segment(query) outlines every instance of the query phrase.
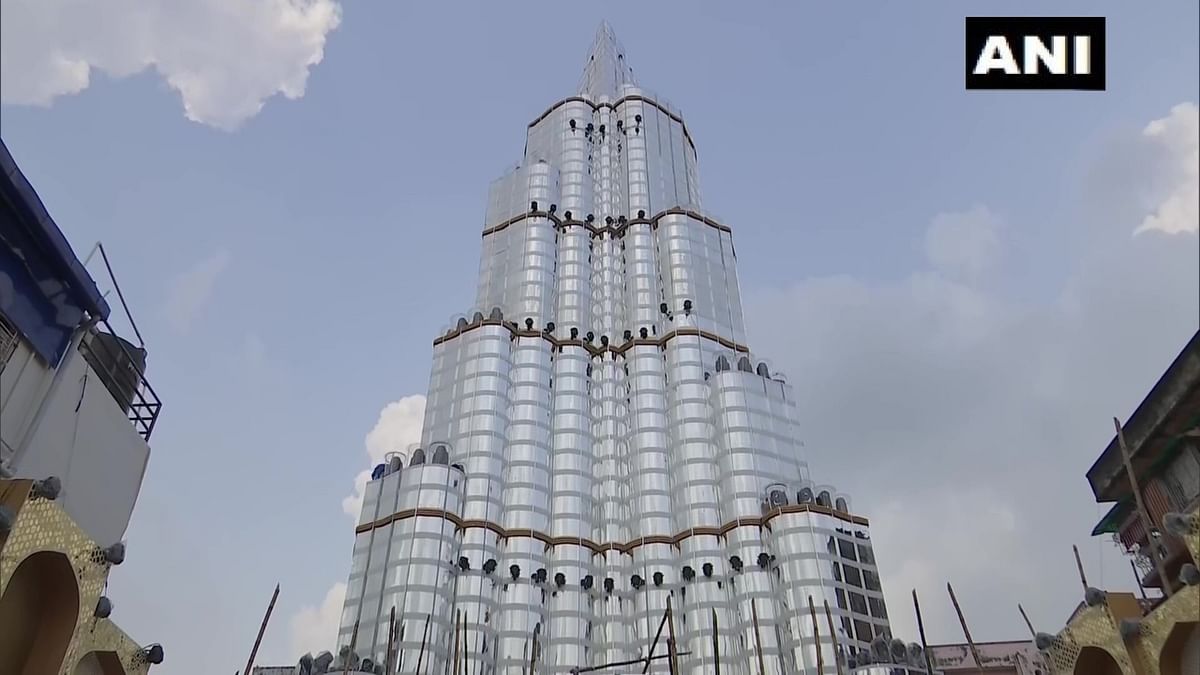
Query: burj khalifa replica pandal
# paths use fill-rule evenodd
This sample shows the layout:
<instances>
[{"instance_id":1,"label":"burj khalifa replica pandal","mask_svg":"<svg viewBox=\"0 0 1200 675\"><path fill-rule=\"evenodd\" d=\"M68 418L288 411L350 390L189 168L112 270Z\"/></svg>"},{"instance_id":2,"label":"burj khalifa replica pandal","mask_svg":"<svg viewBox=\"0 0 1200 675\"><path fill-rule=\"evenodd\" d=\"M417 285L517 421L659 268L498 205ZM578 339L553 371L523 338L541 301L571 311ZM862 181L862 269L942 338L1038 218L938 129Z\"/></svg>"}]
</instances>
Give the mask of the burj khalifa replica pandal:
<instances>
[{"instance_id":1,"label":"burj khalifa replica pandal","mask_svg":"<svg viewBox=\"0 0 1200 675\"><path fill-rule=\"evenodd\" d=\"M851 514L847 496L811 481L802 460L794 399L787 381L748 347L730 227L702 210L694 143L679 111L637 84L625 53L606 23L595 37L577 93L555 103L529 123L522 164L490 186L475 306L436 338L421 446L399 450L375 470L365 494L337 647L352 650L364 671L475 675L589 672L668 672L742 674L835 673L890 630L865 518Z\"/></svg>"}]
</instances>

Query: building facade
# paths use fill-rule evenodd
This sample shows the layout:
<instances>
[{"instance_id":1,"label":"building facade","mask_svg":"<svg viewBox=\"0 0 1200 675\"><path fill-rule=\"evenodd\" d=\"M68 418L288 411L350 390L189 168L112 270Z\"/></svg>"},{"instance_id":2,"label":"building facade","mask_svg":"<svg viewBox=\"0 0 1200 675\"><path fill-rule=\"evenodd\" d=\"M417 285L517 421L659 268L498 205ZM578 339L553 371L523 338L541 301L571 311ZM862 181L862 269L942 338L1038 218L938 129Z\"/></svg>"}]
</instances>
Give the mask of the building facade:
<instances>
[{"instance_id":1,"label":"building facade","mask_svg":"<svg viewBox=\"0 0 1200 675\"><path fill-rule=\"evenodd\" d=\"M1182 675L1200 672L1200 457L1197 452L1200 435L1200 332L1194 335L1086 473L1098 503L1114 503L1092 534L1112 534L1133 558L1138 572L1139 595L1088 588L1082 602L1057 634L1039 633L1035 638L1053 675Z\"/></svg>"},{"instance_id":2,"label":"building facade","mask_svg":"<svg viewBox=\"0 0 1200 675\"><path fill-rule=\"evenodd\" d=\"M719 658L724 673L835 673L838 659L890 634L866 519L852 514L848 496L812 481L801 458L795 401L785 377L747 346L731 229L702 209L694 142L678 110L637 84L622 48L604 24L593 43L577 93L552 105L529 124L523 162L489 189L476 303L436 338L421 445L390 456L369 482L358 527L338 648L354 643L354 653L385 662L391 608L397 615L395 662L401 672L457 666L463 673L553 673L646 657L668 608L681 671L710 673ZM651 671L667 672L667 660L654 660Z\"/></svg>"},{"instance_id":3,"label":"building facade","mask_svg":"<svg viewBox=\"0 0 1200 675\"><path fill-rule=\"evenodd\" d=\"M1160 525L1168 512L1188 513L1200 508L1200 333L1196 333L1164 373L1143 402L1124 425L1126 443L1150 523L1149 529L1136 508L1133 492L1116 438L1111 441L1087 473L1087 478L1098 503L1113 503L1110 509L1093 530L1093 535L1111 534L1116 542L1133 557L1144 587L1162 589L1164 584L1150 555L1150 545L1155 545L1167 577L1166 584L1176 589L1180 584L1178 574L1181 566L1192 561L1183 539L1163 529Z\"/></svg>"},{"instance_id":4,"label":"building facade","mask_svg":"<svg viewBox=\"0 0 1200 675\"><path fill-rule=\"evenodd\" d=\"M61 481L60 504L91 538L108 546L121 540L129 523L150 454L149 440L162 405L145 378L146 350L116 335L108 322L110 307L6 148L0 143L0 302L0 477L42 479L53 475Z\"/></svg>"},{"instance_id":5,"label":"building facade","mask_svg":"<svg viewBox=\"0 0 1200 675\"><path fill-rule=\"evenodd\" d=\"M0 141L0 673L34 673L52 675L144 675L164 657L161 645L140 646L114 623L114 603L105 593L110 570L125 560L123 537L140 488L149 452L148 440L161 405L144 379L145 350L116 337L108 323L109 307L5 146Z\"/></svg>"}]
</instances>

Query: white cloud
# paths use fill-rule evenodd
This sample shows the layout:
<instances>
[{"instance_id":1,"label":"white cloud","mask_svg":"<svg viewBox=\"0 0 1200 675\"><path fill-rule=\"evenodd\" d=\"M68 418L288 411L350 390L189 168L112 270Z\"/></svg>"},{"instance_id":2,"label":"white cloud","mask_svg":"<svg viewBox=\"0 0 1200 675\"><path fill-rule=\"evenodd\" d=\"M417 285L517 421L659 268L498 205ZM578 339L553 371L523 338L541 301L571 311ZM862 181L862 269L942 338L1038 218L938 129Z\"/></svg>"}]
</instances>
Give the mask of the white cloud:
<instances>
[{"instance_id":1,"label":"white cloud","mask_svg":"<svg viewBox=\"0 0 1200 675\"><path fill-rule=\"evenodd\" d=\"M305 606L292 616L290 623L291 639L291 653L297 657L306 653L316 654L322 651L333 651L338 635L347 587L345 583L338 583L331 587L319 607Z\"/></svg>"},{"instance_id":2,"label":"white cloud","mask_svg":"<svg viewBox=\"0 0 1200 675\"><path fill-rule=\"evenodd\" d=\"M1200 110L1194 102L1175 106L1167 117L1153 121L1144 129L1143 134L1148 141L1160 147L1166 154L1166 178L1161 198L1151 214L1146 216L1134 234L1155 230L1170 234L1190 232L1195 233L1200 232Z\"/></svg>"},{"instance_id":3,"label":"white cloud","mask_svg":"<svg viewBox=\"0 0 1200 675\"><path fill-rule=\"evenodd\" d=\"M169 290L165 312L170 326L179 333L185 333L189 331L194 321L203 310L210 300L218 278L230 264L231 256L228 251L222 250L197 263L174 279Z\"/></svg>"},{"instance_id":4,"label":"white cloud","mask_svg":"<svg viewBox=\"0 0 1200 675\"><path fill-rule=\"evenodd\" d=\"M997 265L1001 247L999 218L985 207L976 206L967 212L941 214L935 217L926 233L925 250L928 258L938 269L953 275L971 279L978 278Z\"/></svg>"},{"instance_id":5,"label":"white cloud","mask_svg":"<svg viewBox=\"0 0 1200 675\"><path fill-rule=\"evenodd\" d=\"M911 589L918 589L932 642L962 640L945 588L952 581L976 639L1020 639L1026 631L1015 605L1021 601L1038 630L1057 630L1081 597L1070 546L1078 543L1092 584L1127 590L1134 584L1127 563L1107 540L1088 536L1104 510L1094 502L1083 475L1112 436L1111 418L1130 414L1200 324L1200 253L1195 228L1153 227L1131 239L1133 226L1168 202L1143 200L1145 185L1129 180L1104 184L1074 209L1086 227L1087 242L1066 244L1051 269L1006 268L994 257L989 261L998 282L1044 278L1040 301L1020 301L959 274L986 260L1011 237L1043 238L1045 224L988 226L999 241L945 247L967 256L929 252L929 265L895 281L873 283L842 277L809 279L786 288L746 293L755 347L792 375L813 474L847 489L872 523L880 568L896 633L911 640ZM1144 167L1148 180L1178 192L1188 187L1178 157L1195 140L1164 121L1135 145L1107 157L1097 176L1117 176L1136 159L1155 158ZM925 241L937 240L966 219L961 214L934 217ZM1167 120L1179 120L1179 106Z\"/></svg>"},{"instance_id":6,"label":"white cloud","mask_svg":"<svg viewBox=\"0 0 1200 675\"><path fill-rule=\"evenodd\" d=\"M387 404L381 411L375 425L365 438L366 449L372 466L382 462L386 454L392 452L405 452L410 445L419 443L423 424L426 399L420 395L411 395ZM359 473L355 479L355 493L342 500L343 511L355 519L359 516L365 487L370 477L370 470Z\"/></svg>"},{"instance_id":7,"label":"white cloud","mask_svg":"<svg viewBox=\"0 0 1200 675\"><path fill-rule=\"evenodd\" d=\"M322 61L327 35L339 25L342 10L337 0L181 0L173 2L145 2L141 0L110 0L100 3L83 0L4 0L0 20L0 98L4 103L50 105L56 97L78 93L89 87L92 69L120 79L152 67L181 96L187 119L231 131L259 112L267 99L279 93L292 100L304 95L309 69Z\"/></svg>"}]
</instances>

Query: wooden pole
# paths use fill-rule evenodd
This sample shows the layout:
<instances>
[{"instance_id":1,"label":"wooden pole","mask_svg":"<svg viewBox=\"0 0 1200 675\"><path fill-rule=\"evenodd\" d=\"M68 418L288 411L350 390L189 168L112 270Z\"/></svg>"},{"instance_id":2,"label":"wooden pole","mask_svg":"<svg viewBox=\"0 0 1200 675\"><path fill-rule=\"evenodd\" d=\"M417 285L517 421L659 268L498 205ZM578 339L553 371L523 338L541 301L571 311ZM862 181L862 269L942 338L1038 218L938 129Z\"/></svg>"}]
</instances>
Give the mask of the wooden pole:
<instances>
[{"instance_id":1,"label":"wooden pole","mask_svg":"<svg viewBox=\"0 0 1200 675\"><path fill-rule=\"evenodd\" d=\"M643 657L622 661L574 669L571 672L578 674L594 672L622 666L632 665L644 663L648 661L656 661L670 658L668 653L649 657ZM676 656L688 656L693 653L689 651L679 651Z\"/></svg>"},{"instance_id":2,"label":"wooden pole","mask_svg":"<svg viewBox=\"0 0 1200 675\"><path fill-rule=\"evenodd\" d=\"M964 616L952 588L951 584L947 582L947 589L952 601L955 610L974 659L978 671L982 674L982 663L977 649L971 636Z\"/></svg>"},{"instance_id":3,"label":"wooden pole","mask_svg":"<svg viewBox=\"0 0 1200 675\"><path fill-rule=\"evenodd\" d=\"M351 641L348 647L348 651L344 660L343 675L347 675L350 672L351 658L354 654L359 626L359 620L356 620L352 633Z\"/></svg>"},{"instance_id":4,"label":"wooden pole","mask_svg":"<svg viewBox=\"0 0 1200 675\"><path fill-rule=\"evenodd\" d=\"M1131 569L1133 573L1141 596L1143 601L1148 601L1148 598L1141 580L1141 576L1137 568L1132 559L1130 559L1129 562Z\"/></svg>"},{"instance_id":5,"label":"wooden pole","mask_svg":"<svg viewBox=\"0 0 1200 675\"><path fill-rule=\"evenodd\" d=\"M811 594L808 598L811 620L813 625L814 639L816 651L817 669L818 673L824 673L823 657L820 643L819 626L815 608Z\"/></svg>"},{"instance_id":6,"label":"wooden pole","mask_svg":"<svg viewBox=\"0 0 1200 675\"><path fill-rule=\"evenodd\" d=\"M653 640L647 653L647 657L644 659L645 663L642 672L643 674L647 672L649 668L651 660L657 645L668 619L669 613L665 610ZM643 661L640 659L635 662ZM668 609L669 607L669 598L668 600Z\"/></svg>"},{"instance_id":7,"label":"wooden pole","mask_svg":"<svg viewBox=\"0 0 1200 675\"><path fill-rule=\"evenodd\" d=\"M462 638L462 647L463 665L464 673L468 667L469 669L469 657L467 641L467 617L464 612L461 628Z\"/></svg>"},{"instance_id":8,"label":"wooden pole","mask_svg":"<svg viewBox=\"0 0 1200 675\"><path fill-rule=\"evenodd\" d=\"M1028 629L1030 632L1032 637L1036 638L1036 632L1023 607L1018 602L1018 609L1026 624Z\"/></svg>"},{"instance_id":9,"label":"wooden pole","mask_svg":"<svg viewBox=\"0 0 1200 675\"><path fill-rule=\"evenodd\" d=\"M922 615L920 610L917 592L913 589L912 594L915 612L917 620L919 634L921 641L923 652L926 658L927 675L933 675L933 657L929 649L924 629Z\"/></svg>"},{"instance_id":10,"label":"wooden pole","mask_svg":"<svg viewBox=\"0 0 1200 675\"><path fill-rule=\"evenodd\" d=\"M1089 587L1082 563L1080 554L1077 546L1073 545L1072 547L1079 576L1085 592L1086 592Z\"/></svg>"},{"instance_id":11,"label":"wooden pole","mask_svg":"<svg viewBox=\"0 0 1200 675\"><path fill-rule=\"evenodd\" d=\"M532 644L530 666L530 675L534 675L537 660L540 655L540 626L535 628L532 638Z\"/></svg>"},{"instance_id":12,"label":"wooden pole","mask_svg":"<svg viewBox=\"0 0 1200 675\"><path fill-rule=\"evenodd\" d=\"M711 609L712 629L712 644L714 656L714 671L715 675L721 675L721 667L719 643L718 630L718 618L715 608Z\"/></svg>"},{"instance_id":13,"label":"wooden pole","mask_svg":"<svg viewBox=\"0 0 1200 675\"><path fill-rule=\"evenodd\" d=\"M422 640L419 651L418 660L414 673L417 675L421 675L421 668L428 635L430 616L427 616L424 627Z\"/></svg>"},{"instance_id":14,"label":"wooden pole","mask_svg":"<svg viewBox=\"0 0 1200 675\"><path fill-rule=\"evenodd\" d=\"M765 664L762 649L757 608L756 599L752 599L752 617L755 636L755 645L759 669L759 675L765 675Z\"/></svg>"},{"instance_id":15,"label":"wooden pole","mask_svg":"<svg viewBox=\"0 0 1200 675\"><path fill-rule=\"evenodd\" d=\"M669 666L671 675L678 675L677 647L675 629L674 625L672 605L670 596L668 596L666 610L668 630L668 642Z\"/></svg>"},{"instance_id":16,"label":"wooden pole","mask_svg":"<svg viewBox=\"0 0 1200 675\"><path fill-rule=\"evenodd\" d=\"M454 637L453 648L453 675L459 675L459 668L460 624L461 621L460 610L455 609Z\"/></svg>"},{"instance_id":17,"label":"wooden pole","mask_svg":"<svg viewBox=\"0 0 1200 675\"><path fill-rule=\"evenodd\" d=\"M1169 580L1166 574L1164 565L1159 556L1155 540L1151 533L1155 529L1146 507L1143 501L1140 487L1132 465L1131 457L1127 446L1120 421L1114 416L1113 420L1116 431L1118 443L1127 475L1135 500L1136 506L1146 533L1150 558L1154 564L1158 574L1164 595L1169 598L1172 594Z\"/></svg>"},{"instance_id":18,"label":"wooden pole","mask_svg":"<svg viewBox=\"0 0 1200 675\"><path fill-rule=\"evenodd\" d=\"M392 675L393 670L392 667L393 654L395 643L394 639L395 635L395 606L390 609L387 648L385 656L384 671L386 675Z\"/></svg>"},{"instance_id":19,"label":"wooden pole","mask_svg":"<svg viewBox=\"0 0 1200 675\"><path fill-rule=\"evenodd\" d=\"M832 641L835 657L837 675L843 675L843 667L839 642L833 619L827 599L823 599L824 610L826 617Z\"/></svg>"},{"instance_id":20,"label":"wooden pole","mask_svg":"<svg viewBox=\"0 0 1200 675\"><path fill-rule=\"evenodd\" d=\"M246 666L243 672L247 675L251 673L253 665L255 659L278 596L280 591L280 585L277 583L260 627Z\"/></svg>"}]
</instances>

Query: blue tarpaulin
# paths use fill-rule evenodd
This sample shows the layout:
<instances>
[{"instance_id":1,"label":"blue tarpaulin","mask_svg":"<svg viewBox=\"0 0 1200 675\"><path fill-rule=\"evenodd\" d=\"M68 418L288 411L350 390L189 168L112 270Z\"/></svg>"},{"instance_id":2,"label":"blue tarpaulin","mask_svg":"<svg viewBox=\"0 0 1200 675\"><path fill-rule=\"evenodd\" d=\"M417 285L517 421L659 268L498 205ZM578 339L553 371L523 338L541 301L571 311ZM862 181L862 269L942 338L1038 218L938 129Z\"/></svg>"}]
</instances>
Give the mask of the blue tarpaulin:
<instances>
[{"instance_id":1,"label":"blue tarpaulin","mask_svg":"<svg viewBox=\"0 0 1200 675\"><path fill-rule=\"evenodd\" d=\"M110 309L91 278L2 141L0 140L0 279L0 312L32 346L35 352L50 364L57 365L69 343L71 334L86 314L103 319L108 317Z\"/></svg>"}]
</instances>

